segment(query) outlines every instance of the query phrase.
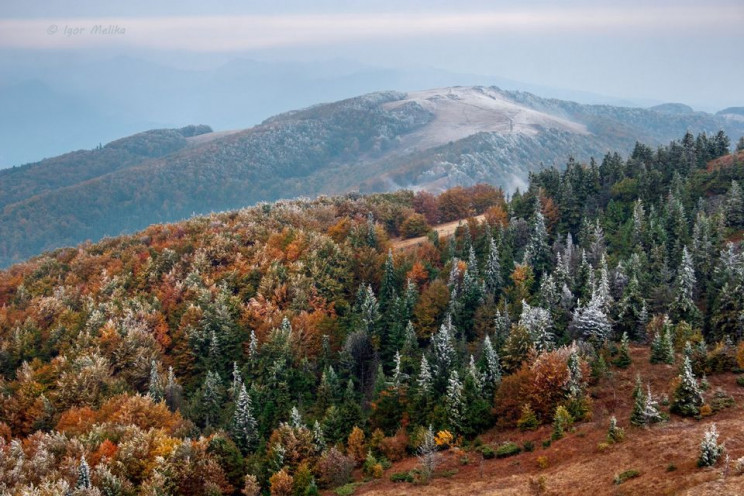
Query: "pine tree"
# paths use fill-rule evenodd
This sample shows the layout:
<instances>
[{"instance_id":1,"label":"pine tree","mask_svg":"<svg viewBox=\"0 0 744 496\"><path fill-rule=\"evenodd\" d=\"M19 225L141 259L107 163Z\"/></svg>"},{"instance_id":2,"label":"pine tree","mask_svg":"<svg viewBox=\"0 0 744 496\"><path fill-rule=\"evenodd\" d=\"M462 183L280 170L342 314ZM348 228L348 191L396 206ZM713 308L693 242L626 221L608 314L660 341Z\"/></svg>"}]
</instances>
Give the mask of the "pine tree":
<instances>
[{"instance_id":1,"label":"pine tree","mask_svg":"<svg viewBox=\"0 0 744 496\"><path fill-rule=\"evenodd\" d=\"M433 364L434 368L435 376L441 380L446 380L449 373L456 360L456 351L454 345L454 327L449 316L448 316L440 327L439 331L433 335L431 339L434 362Z\"/></svg>"},{"instance_id":2,"label":"pine tree","mask_svg":"<svg viewBox=\"0 0 744 496\"><path fill-rule=\"evenodd\" d=\"M652 393L649 385L647 385L647 393L645 396L644 414L645 420L646 425L663 421L664 418L659 410L658 403L655 399Z\"/></svg>"},{"instance_id":3,"label":"pine tree","mask_svg":"<svg viewBox=\"0 0 744 496\"><path fill-rule=\"evenodd\" d=\"M182 390L176 379L173 371L173 367L169 367L167 383L164 394L164 398L169 409L174 412L181 406Z\"/></svg>"},{"instance_id":4,"label":"pine tree","mask_svg":"<svg viewBox=\"0 0 744 496\"><path fill-rule=\"evenodd\" d=\"M386 259L383 270L383 275L380 288L380 300L384 309L386 309L388 304L393 300L395 293L395 289L397 285L396 280L394 263L392 249L389 249L387 258Z\"/></svg>"},{"instance_id":5,"label":"pine tree","mask_svg":"<svg viewBox=\"0 0 744 496\"><path fill-rule=\"evenodd\" d=\"M571 323L571 328L575 336L588 340L596 344L600 344L607 340L611 336L612 330L612 326L601 305L601 301L596 291L588 305L581 307L575 309Z\"/></svg>"},{"instance_id":6,"label":"pine tree","mask_svg":"<svg viewBox=\"0 0 744 496\"><path fill-rule=\"evenodd\" d=\"M251 329L249 341L248 356L249 361L253 361L257 358L258 348L258 343L257 338L253 329Z\"/></svg>"},{"instance_id":7,"label":"pine tree","mask_svg":"<svg viewBox=\"0 0 744 496\"><path fill-rule=\"evenodd\" d=\"M433 378L428 361L427 362L426 356L422 356L421 360L420 371L417 381L418 388L420 393L423 397L428 397L431 395L433 388Z\"/></svg>"},{"instance_id":8,"label":"pine tree","mask_svg":"<svg viewBox=\"0 0 744 496\"><path fill-rule=\"evenodd\" d=\"M727 224L731 227L736 228L740 228L744 227L744 196L742 193L742 189L736 180L732 180L731 186L728 192L726 200L725 209Z\"/></svg>"},{"instance_id":9,"label":"pine tree","mask_svg":"<svg viewBox=\"0 0 744 496\"><path fill-rule=\"evenodd\" d=\"M222 391L221 380L219 376L216 372L208 371L203 385L201 398L202 402L202 408L204 423L205 426L210 427L214 426L219 422L222 405Z\"/></svg>"},{"instance_id":10,"label":"pine tree","mask_svg":"<svg viewBox=\"0 0 744 496\"><path fill-rule=\"evenodd\" d=\"M90 489L92 486L90 478L90 469L88 464L84 457L82 457L80 462L78 470L78 477L76 485L76 489Z\"/></svg>"},{"instance_id":11,"label":"pine tree","mask_svg":"<svg viewBox=\"0 0 744 496\"><path fill-rule=\"evenodd\" d=\"M243 383L242 375L238 367L237 362L233 361L233 379L232 386L230 391L234 399L237 399L238 395L239 395L240 389Z\"/></svg>"},{"instance_id":12,"label":"pine tree","mask_svg":"<svg viewBox=\"0 0 744 496\"><path fill-rule=\"evenodd\" d=\"M302 417L299 411L296 406L293 406L290 413L290 425L295 429L299 429L305 426L302 421Z\"/></svg>"},{"instance_id":13,"label":"pine tree","mask_svg":"<svg viewBox=\"0 0 744 496\"><path fill-rule=\"evenodd\" d=\"M524 299L522 302L522 313L519 321L519 325L525 328L529 333L536 350L541 351L546 351L552 349L554 341L554 336L552 332L553 323L549 312L543 308L530 306Z\"/></svg>"},{"instance_id":14,"label":"pine tree","mask_svg":"<svg viewBox=\"0 0 744 496\"><path fill-rule=\"evenodd\" d=\"M552 440L558 440L564 437L566 431L573 423L573 419L571 415L565 407L561 405L556 408L553 424L553 430L551 436Z\"/></svg>"},{"instance_id":15,"label":"pine tree","mask_svg":"<svg viewBox=\"0 0 744 496\"><path fill-rule=\"evenodd\" d=\"M684 416L695 416L699 414L700 408L703 404L703 399L701 391L696 378L693 373L691 361L689 357L685 357L680 375L680 382L674 392L673 401L671 407L671 412Z\"/></svg>"},{"instance_id":16,"label":"pine tree","mask_svg":"<svg viewBox=\"0 0 744 496\"><path fill-rule=\"evenodd\" d=\"M376 226L374 216L372 212L370 211L367 216L367 245L374 248L377 247L378 240L376 230Z\"/></svg>"},{"instance_id":17,"label":"pine tree","mask_svg":"<svg viewBox=\"0 0 744 496\"><path fill-rule=\"evenodd\" d=\"M233 438L238 446L242 449L244 453L252 446L257 437L257 423L253 414L251 398L247 392L244 384L241 383L231 426Z\"/></svg>"},{"instance_id":18,"label":"pine tree","mask_svg":"<svg viewBox=\"0 0 744 496\"><path fill-rule=\"evenodd\" d=\"M699 467L707 467L715 465L718 460L723 453L724 447L718 444L718 432L715 424L714 423L705 433L700 446L700 454L697 463Z\"/></svg>"},{"instance_id":19,"label":"pine tree","mask_svg":"<svg viewBox=\"0 0 744 496\"><path fill-rule=\"evenodd\" d=\"M155 360L151 360L151 365L150 376L148 390L148 396L152 397L153 402L158 403L164 399L164 392L162 384L160 375L158 371L157 364Z\"/></svg>"},{"instance_id":20,"label":"pine tree","mask_svg":"<svg viewBox=\"0 0 744 496\"><path fill-rule=\"evenodd\" d=\"M609 427L607 437L607 441L610 443L616 443L621 442L624 438L625 434L623 429L617 425L617 418L613 415L610 419Z\"/></svg>"},{"instance_id":21,"label":"pine tree","mask_svg":"<svg viewBox=\"0 0 744 496\"><path fill-rule=\"evenodd\" d=\"M630 356L628 334L624 332L621 338L621 344L618 356L614 363L618 367L624 369L628 367L632 364L632 360Z\"/></svg>"},{"instance_id":22,"label":"pine tree","mask_svg":"<svg viewBox=\"0 0 744 496\"><path fill-rule=\"evenodd\" d=\"M474 357L471 353L467 373L467 377L471 378L478 392L482 394L483 390L483 377L481 373L477 367L475 363Z\"/></svg>"},{"instance_id":23,"label":"pine tree","mask_svg":"<svg viewBox=\"0 0 744 496\"><path fill-rule=\"evenodd\" d=\"M694 325L699 322L701 318L700 313L694 301L694 293L696 285L696 280L693 262L687 247L683 247L682 261L678 271L675 283L675 298L670 307L673 315L677 321L684 320Z\"/></svg>"},{"instance_id":24,"label":"pine tree","mask_svg":"<svg viewBox=\"0 0 744 496\"><path fill-rule=\"evenodd\" d=\"M491 342L490 338L487 334L483 343L483 352L482 356L484 372L485 387L490 397L494 393L501 381L502 373L499 357Z\"/></svg>"},{"instance_id":25,"label":"pine tree","mask_svg":"<svg viewBox=\"0 0 744 496\"><path fill-rule=\"evenodd\" d=\"M646 425L645 407L646 403L646 399L641 380L640 375L636 375L636 383L633 392L633 399L634 401L630 419L630 423L635 426L641 426Z\"/></svg>"},{"instance_id":26,"label":"pine tree","mask_svg":"<svg viewBox=\"0 0 744 496\"><path fill-rule=\"evenodd\" d=\"M459 378L457 371L453 370L449 376L448 383L446 390L445 402L446 422L449 429L453 433L458 434L463 432L465 407L463 399L463 386Z\"/></svg>"},{"instance_id":27,"label":"pine tree","mask_svg":"<svg viewBox=\"0 0 744 496\"><path fill-rule=\"evenodd\" d=\"M485 288L487 293L496 297L500 292L503 287L503 281L501 273L500 257L498 247L491 236L489 239L489 251L485 269L484 280L485 278Z\"/></svg>"},{"instance_id":28,"label":"pine tree","mask_svg":"<svg viewBox=\"0 0 744 496\"><path fill-rule=\"evenodd\" d=\"M315 420L313 426L313 443L316 453L321 453L326 450L326 446L325 436L322 428L318 420Z\"/></svg>"},{"instance_id":29,"label":"pine tree","mask_svg":"<svg viewBox=\"0 0 744 496\"><path fill-rule=\"evenodd\" d=\"M609 315L612 309L614 301L611 292L609 277L608 267L605 255L603 252L600 262L600 272L599 283L596 292L597 303L605 314Z\"/></svg>"},{"instance_id":30,"label":"pine tree","mask_svg":"<svg viewBox=\"0 0 744 496\"><path fill-rule=\"evenodd\" d=\"M531 235L527 249L529 257L526 261L532 266L537 279L538 279L549 270L551 261L549 245L548 244L548 234L545 225L544 217L541 210L541 206L538 196L535 199L535 208L531 228Z\"/></svg>"}]
</instances>

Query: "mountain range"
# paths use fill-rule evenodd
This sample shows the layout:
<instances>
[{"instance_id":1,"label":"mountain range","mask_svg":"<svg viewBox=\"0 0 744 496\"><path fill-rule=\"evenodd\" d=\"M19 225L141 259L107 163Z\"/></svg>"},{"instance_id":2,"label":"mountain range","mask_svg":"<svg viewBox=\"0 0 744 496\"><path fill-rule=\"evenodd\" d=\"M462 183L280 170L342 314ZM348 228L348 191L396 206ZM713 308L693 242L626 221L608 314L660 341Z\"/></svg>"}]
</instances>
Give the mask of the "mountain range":
<instances>
[{"instance_id":1,"label":"mountain range","mask_svg":"<svg viewBox=\"0 0 744 496\"><path fill-rule=\"evenodd\" d=\"M233 209L275 199L359 191L363 193L407 188L439 191L453 186L489 182L510 191L525 185L529 173L550 166L561 167L571 157L581 161L602 157L611 150L630 151L637 141L661 145L688 132L713 135L721 129L734 141L744 134L744 121L739 108L731 108L713 115L673 103L648 109L602 105L589 105L539 97L530 93L475 86L446 88L409 92L385 91L279 114L249 129L215 132L206 125L154 130L123 138L91 150L82 150L0 172L0 264L5 266L46 250L140 229L150 224L173 221L199 213Z\"/></svg>"}]
</instances>

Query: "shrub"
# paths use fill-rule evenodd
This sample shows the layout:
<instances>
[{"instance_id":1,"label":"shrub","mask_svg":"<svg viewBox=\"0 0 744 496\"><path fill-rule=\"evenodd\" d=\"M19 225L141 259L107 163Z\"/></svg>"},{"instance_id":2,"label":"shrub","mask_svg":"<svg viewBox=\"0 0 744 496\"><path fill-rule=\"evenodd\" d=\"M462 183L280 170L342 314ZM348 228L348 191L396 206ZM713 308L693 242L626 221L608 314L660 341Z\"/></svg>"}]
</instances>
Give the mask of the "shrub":
<instances>
[{"instance_id":1,"label":"shrub","mask_svg":"<svg viewBox=\"0 0 744 496\"><path fill-rule=\"evenodd\" d=\"M717 388L710 402L710 406L713 412L717 412L721 410L735 406L735 402L734 398L721 389ZM702 414L702 408L701 411Z\"/></svg>"},{"instance_id":2,"label":"shrub","mask_svg":"<svg viewBox=\"0 0 744 496\"><path fill-rule=\"evenodd\" d=\"M270 484L270 492L271 496L291 496L293 489L293 477L290 475L285 467L271 476L269 480Z\"/></svg>"},{"instance_id":3,"label":"shrub","mask_svg":"<svg viewBox=\"0 0 744 496\"><path fill-rule=\"evenodd\" d=\"M521 449L516 443L510 442L506 442L497 448L495 453L497 458L504 458L516 455L520 453Z\"/></svg>"},{"instance_id":4,"label":"shrub","mask_svg":"<svg viewBox=\"0 0 744 496\"><path fill-rule=\"evenodd\" d=\"M426 235L431 229L424 215L418 213L414 213L405 219L401 225L400 230L401 236L406 239L422 236Z\"/></svg>"},{"instance_id":5,"label":"shrub","mask_svg":"<svg viewBox=\"0 0 744 496\"><path fill-rule=\"evenodd\" d=\"M534 411L529 403L525 403L522 409L521 417L517 420L517 427L522 431L532 431L538 429L539 423Z\"/></svg>"},{"instance_id":6,"label":"shrub","mask_svg":"<svg viewBox=\"0 0 744 496\"><path fill-rule=\"evenodd\" d=\"M389 460L394 462L400 460L406 456L406 447L408 443L408 437L404 429L400 428L393 437L386 437L380 441L379 448L380 453L384 455Z\"/></svg>"},{"instance_id":7,"label":"shrub","mask_svg":"<svg viewBox=\"0 0 744 496\"><path fill-rule=\"evenodd\" d=\"M740 375L742 376L738 376L736 380L737 385L744 387L744 375Z\"/></svg>"},{"instance_id":8,"label":"shrub","mask_svg":"<svg viewBox=\"0 0 744 496\"><path fill-rule=\"evenodd\" d=\"M396 472L398 473L393 473L390 477L391 482L397 483L402 482L406 482L411 483L415 480L410 472Z\"/></svg>"},{"instance_id":9,"label":"shrub","mask_svg":"<svg viewBox=\"0 0 744 496\"><path fill-rule=\"evenodd\" d=\"M700 409L699 413L701 417L707 417L712 415L713 414L713 410L710 405L706 404L704 404Z\"/></svg>"},{"instance_id":10,"label":"shrub","mask_svg":"<svg viewBox=\"0 0 744 496\"><path fill-rule=\"evenodd\" d=\"M548 456L538 456L536 460L537 465L539 469L544 469L548 467L549 465L549 461L547 457Z\"/></svg>"},{"instance_id":11,"label":"shrub","mask_svg":"<svg viewBox=\"0 0 744 496\"><path fill-rule=\"evenodd\" d=\"M672 472L677 470L677 468L675 464L671 463L666 467L666 471L668 472Z\"/></svg>"},{"instance_id":12,"label":"shrub","mask_svg":"<svg viewBox=\"0 0 744 496\"><path fill-rule=\"evenodd\" d=\"M435 437L435 442L437 447L441 449L446 449L453 445L454 439L454 435L448 430L438 431Z\"/></svg>"},{"instance_id":13,"label":"shrub","mask_svg":"<svg viewBox=\"0 0 744 496\"><path fill-rule=\"evenodd\" d=\"M545 440L542 443L542 447L545 448L545 449L550 447L552 442L552 441L550 438Z\"/></svg>"},{"instance_id":14,"label":"shrub","mask_svg":"<svg viewBox=\"0 0 744 496\"><path fill-rule=\"evenodd\" d=\"M607 437L607 443L614 443L621 442L624 438L625 434L623 429L617 425L617 420L613 415L610 419L610 422Z\"/></svg>"},{"instance_id":15,"label":"shrub","mask_svg":"<svg viewBox=\"0 0 744 496\"><path fill-rule=\"evenodd\" d=\"M332 447L321 456L317 467L320 478L320 482L327 487L336 487L346 483L348 481L354 466L354 459L345 455L335 447Z\"/></svg>"},{"instance_id":16,"label":"shrub","mask_svg":"<svg viewBox=\"0 0 744 496\"><path fill-rule=\"evenodd\" d=\"M348 441L347 454L354 459L357 465L363 463L366 458L365 439L364 432L359 428L355 426L349 436Z\"/></svg>"},{"instance_id":17,"label":"shrub","mask_svg":"<svg viewBox=\"0 0 744 496\"><path fill-rule=\"evenodd\" d=\"M615 476L614 483L617 485L621 484L630 479L640 476L640 471L633 469L629 469Z\"/></svg>"},{"instance_id":18,"label":"shrub","mask_svg":"<svg viewBox=\"0 0 744 496\"><path fill-rule=\"evenodd\" d=\"M354 493L356 488L356 484L352 483L349 483L336 489L334 493L338 496L350 496Z\"/></svg>"},{"instance_id":19,"label":"shrub","mask_svg":"<svg viewBox=\"0 0 744 496\"><path fill-rule=\"evenodd\" d=\"M558 440L564 437L566 431L573 423L573 418L565 407L559 406L556 410L553 425L553 431L551 436L553 440Z\"/></svg>"},{"instance_id":20,"label":"shrub","mask_svg":"<svg viewBox=\"0 0 744 496\"><path fill-rule=\"evenodd\" d=\"M493 459L495 456L495 451L492 447L488 445L483 445L485 446L481 446L478 450L482 455L484 459Z\"/></svg>"},{"instance_id":21,"label":"shrub","mask_svg":"<svg viewBox=\"0 0 744 496\"><path fill-rule=\"evenodd\" d=\"M737 365L737 356L732 344L731 344L726 340L722 340L716 344L714 348L708 352L706 363L706 370L710 373L722 373L732 371Z\"/></svg>"},{"instance_id":22,"label":"shrub","mask_svg":"<svg viewBox=\"0 0 744 496\"><path fill-rule=\"evenodd\" d=\"M523 448L525 452L533 452L535 446L533 441L525 441L523 444Z\"/></svg>"}]
</instances>

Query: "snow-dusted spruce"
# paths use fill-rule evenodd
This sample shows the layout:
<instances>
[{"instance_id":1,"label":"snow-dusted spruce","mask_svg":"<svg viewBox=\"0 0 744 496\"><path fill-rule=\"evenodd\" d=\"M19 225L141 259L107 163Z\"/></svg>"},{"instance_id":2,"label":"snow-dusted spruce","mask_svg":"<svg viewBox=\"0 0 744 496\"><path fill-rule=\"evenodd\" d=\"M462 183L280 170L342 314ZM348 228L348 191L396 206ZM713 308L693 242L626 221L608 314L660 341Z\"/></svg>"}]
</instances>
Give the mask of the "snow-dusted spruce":
<instances>
[{"instance_id":1,"label":"snow-dusted spruce","mask_svg":"<svg viewBox=\"0 0 744 496\"><path fill-rule=\"evenodd\" d=\"M256 438L256 433L257 423L253 415L251 398L247 392L244 384L241 383L232 423L232 430L233 438L241 449L246 450L250 447Z\"/></svg>"},{"instance_id":2,"label":"snow-dusted spruce","mask_svg":"<svg viewBox=\"0 0 744 496\"><path fill-rule=\"evenodd\" d=\"M680 382L675 390L671 410L674 413L685 416L697 416L700 412L700 408L703 404L703 400L702 393L692 370L692 366L690 358L685 356L681 373L679 374Z\"/></svg>"},{"instance_id":3,"label":"snow-dusted spruce","mask_svg":"<svg viewBox=\"0 0 744 496\"><path fill-rule=\"evenodd\" d=\"M697 463L699 467L707 467L715 465L717 461L724 451L724 446L718 444L718 432L715 424L714 423L705 433L700 446L700 453Z\"/></svg>"},{"instance_id":4,"label":"snow-dusted spruce","mask_svg":"<svg viewBox=\"0 0 744 496\"><path fill-rule=\"evenodd\" d=\"M696 286L696 280L694 267L692 257L686 246L682 253L682 260L677 272L677 276L675 282L675 297L670 307L673 316L677 321L684 320L694 325L700 322L701 317L700 312L694 302L694 294Z\"/></svg>"},{"instance_id":5,"label":"snow-dusted spruce","mask_svg":"<svg viewBox=\"0 0 744 496\"><path fill-rule=\"evenodd\" d=\"M553 348L554 338L552 331L553 322L549 312L541 307L531 306L524 300L522 302L522 313L519 321L519 325L524 327L528 331L534 345L538 351L546 351Z\"/></svg>"},{"instance_id":6,"label":"snow-dusted spruce","mask_svg":"<svg viewBox=\"0 0 744 496\"><path fill-rule=\"evenodd\" d=\"M571 324L571 328L575 336L599 345L607 340L611 336L612 326L602 306L602 299L596 290L591 299L587 305L582 307L577 307L574 312Z\"/></svg>"},{"instance_id":7,"label":"snow-dusted spruce","mask_svg":"<svg viewBox=\"0 0 744 496\"><path fill-rule=\"evenodd\" d=\"M464 425L465 405L463 399L463 385L456 370L453 370L450 375L446 391L445 401L446 423L450 431L455 434L461 433Z\"/></svg>"},{"instance_id":8,"label":"snow-dusted spruce","mask_svg":"<svg viewBox=\"0 0 744 496\"><path fill-rule=\"evenodd\" d=\"M76 489L90 489L92 486L90 476L90 468L84 456L80 462L78 470L78 478L76 484Z\"/></svg>"},{"instance_id":9,"label":"snow-dusted spruce","mask_svg":"<svg viewBox=\"0 0 744 496\"><path fill-rule=\"evenodd\" d=\"M440 379L446 378L449 374L452 367L455 363L457 356L454 341L455 329L450 315L448 315L440 327L437 333L432 336L431 340L434 363L433 364L435 376Z\"/></svg>"},{"instance_id":10,"label":"snow-dusted spruce","mask_svg":"<svg viewBox=\"0 0 744 496\"><path fill-rule=\"evenodd\" d=\"M152 359L151 364L150 376L148 388L148 396L152 397L153 402L158 403L164 399L164 392L160 375L158 369L156 361Z\"/></svg>"},{"instance_id":11,"label":"snow-dusted spruce","mask_svg":"<svg viewBox=\"0 0 744 496\"><path fill-rule=\"evenodd\" d=\"M418 390L420 395L424 397L428 397L431 395L433 386L433 378L429 364L426 356L422 356L421 360L420 369L419 375L417 379Z\"/></svg>"},{"instance_id":12,"label":"snow-dusted spruce","mask_svg":"<svg viewBox=\"0 0 744 496\"><path fill-rule=\"evenodd\" d=\"M625 369L631 365L632 361L630 356L629 343L627 332L623 332L621 338L621 342L619 350L618 355L614 363L617 367Z\"/></svg>"},{"instance_id":13,"label":"snow-dusted spruce","mask_svg":"<svg viewBox=\"0 0 744 496\"><path fill-rule=\"evenodd\" d=\"M487 334L483 342L483 355L482 355L484 379L484 386L490 397L501 382L502 372L498 355L492 344L490 337Z\"/></svg>"},{"instance_id":14,"label":"snow-dusted spruce","mask_svg":"<svg viewBox=\"0 0 744 496\"><path fill-rule=\"evenodd\" d=\"M486 292L494 296L498 294L503 286L503 281L501 273L501 267L498 247L492 237L489 237L489 252L485 268L484 279Z\"/></svg>"},{"instance_id":15,"label":"snow-dusted spruce","mask_svg":"<svg viewBox=\"0 0 744 496\"><path fill-rule=\"evenodd\" d=\"M610 443L616 443L621 442L624 438L625 434L623 429L617 425L617 418L613 415L610 419L607 437L607 441Z\"/></svg>"}]
</instances>

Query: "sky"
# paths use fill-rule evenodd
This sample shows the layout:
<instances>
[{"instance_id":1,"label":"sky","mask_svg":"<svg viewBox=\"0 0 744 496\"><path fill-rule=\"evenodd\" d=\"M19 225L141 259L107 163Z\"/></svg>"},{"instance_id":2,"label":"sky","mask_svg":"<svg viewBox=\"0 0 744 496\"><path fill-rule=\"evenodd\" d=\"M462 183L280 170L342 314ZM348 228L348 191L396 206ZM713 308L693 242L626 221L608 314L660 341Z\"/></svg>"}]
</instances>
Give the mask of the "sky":
<instances>
[{"instance_id":1,"label":"sky","mask_svg":"<svg viewBox=\"0 0 744 496\"><path fill-rule=\"evenodd\" d=\"M0 10L0 50L36 51L63 50L81 54L91 53L174 54L206 54L227 56L247 55L257 59L313 61L340 57L362 63L393 67L431 67L465 73L493 75L533 83L639 100L681 101L705 110L744 104L744 65L739 61L744 50L744 4L741 0L681 1L518 1L374 1L292 0L288 1L234 0L211 2L186 0L128 1L70 0L3 0Z\"/></svg>"},{"instance_id":2,"label":"sky","mask_svg":"<svg viewBox=\"0 0 744 496\"><path fill-rule=\"evenodd\" d=\"M637 101L687 103L700 110L713 111L729 106L744 106L744 64L740 63L744 47L744 0L676 1L519 1L430 1L232 0L225 1L159 0L102 1L98 0L3 0L0 6L0 51L7 53L64 53L67 58L126 54L184 65L246 56L257 60L314 62L338 58L383 67L429 67L466 74L492 75L540 85L584 91Z\"/></svg>"}]
</instances>

